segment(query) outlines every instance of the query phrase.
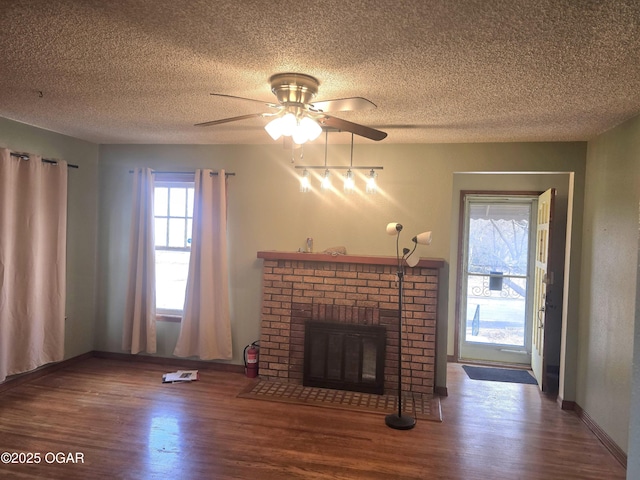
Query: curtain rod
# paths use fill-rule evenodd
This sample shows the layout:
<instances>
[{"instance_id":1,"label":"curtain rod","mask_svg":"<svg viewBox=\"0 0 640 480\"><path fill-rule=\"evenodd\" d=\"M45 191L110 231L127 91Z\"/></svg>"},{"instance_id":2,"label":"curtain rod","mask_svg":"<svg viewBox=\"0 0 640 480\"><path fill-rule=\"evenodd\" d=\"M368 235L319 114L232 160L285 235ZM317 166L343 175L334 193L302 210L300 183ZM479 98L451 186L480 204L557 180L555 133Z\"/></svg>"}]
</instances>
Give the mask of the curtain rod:
<instances>
[{"instance_id":1,"label":"curtain rod","mask_svg":"<svg viewBox=\"0 0 640 480\"><path fill-rule=\"evenodd\" d=\"M14 157L19 158L23 160L27 160L29 159L29 155L24 153L18 153L10 152L10 155ZM59 161L43 158L41 160L42 162L57 165ZM66 165L70 168L74 168L78 169L80 167L77 165L72 164L68 164Z\"/></svg>"},{"instance_id":2,"label":"curtain rod","mask_svg":"<svg viewBox=\"0 0 640 480\"><path fill-rule=\"evenodd\" d=\"M152 174L156 174L156 173L169 175L186 174L193 174L196 172L194 171L152 171ZM233 172L225 172L225 177L232 176L237 175ZM213 176L217 176L219 172L211 172L210 175ZM134 173L134 170L129 170L129 173Z\"/></svg>"}]
</instances>

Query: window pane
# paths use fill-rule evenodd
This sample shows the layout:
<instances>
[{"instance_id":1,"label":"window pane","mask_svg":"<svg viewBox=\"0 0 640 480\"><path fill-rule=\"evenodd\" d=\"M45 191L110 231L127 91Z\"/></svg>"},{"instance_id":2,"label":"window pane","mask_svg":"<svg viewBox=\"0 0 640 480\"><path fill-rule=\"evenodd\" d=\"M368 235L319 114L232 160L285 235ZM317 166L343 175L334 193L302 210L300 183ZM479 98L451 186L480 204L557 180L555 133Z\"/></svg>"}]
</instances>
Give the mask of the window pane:
<instances>
[{"instance_id":1,"label":"window pane","mask_svg":"<svg viewBox=\"0 0 640 480\"><path fill-rule=\"evenodd\" d=\"M187 195L187 216L189 217L193 217L194 196L194 188L188 188Z\"/></svg>"},{"instance_id":2,"label":"window pane","mask_svg":"<svg viewBox=\"0 0 640 480\"><path fill-rule=\"evenodd\" d=\"M170 218L169 221L169 238L168 247L185 247L185 219L183 218L178 219Z\"/></svg>"},{"instance_id":3,"label":"window pane","mask_svg":"<svg viewBox=\"0 0 640 480\"><path fill-rule=\"evenodd\" d=\"M155 237L155 246L158 247L167 246L167 220L164 218L156 218L154 227L155 229L154 235Z\"/></svg>"},{"instance_id":4,"label":"window pane","mask_svg":"<svg viewBox=\"0 0 640 480\"><path fill-rule=\"evenodd\" d=\"M189 247L191 247L192 235L192 223L193 223L191 219L187 220L187 233L186 231L187 237L186 246Z\"/></svg>"},{"instance_id":5,"label":"window pane","mask_svg":"<svg viewBox=\"0 0 640 480\"><path fill-rule=\"evenodd\" d=\"M168 188L164 187L154 187L154 216L167 216L168 200Z\"/></svg>"},{"instance_id":6,"label":"window pane","mask_svg":"<svg viewBox=\"0 0 640 480\"><path fill-rule=\"evenodd\" d=\"M158 309L177 310L181 311L184 306L185 294L190 252L162 251L156 250L156 306Z\"/></svg>"},{"instance_id":7,"label":"window pane","mask_svg":"<svg viewBox=\"0 0 640 480\"><path fill-rule=\"evenodd\" d=\"M182 188L170 188L170 216L178 216L185 217L186 207L186 189Z\"/></svg>"}]
</instances>

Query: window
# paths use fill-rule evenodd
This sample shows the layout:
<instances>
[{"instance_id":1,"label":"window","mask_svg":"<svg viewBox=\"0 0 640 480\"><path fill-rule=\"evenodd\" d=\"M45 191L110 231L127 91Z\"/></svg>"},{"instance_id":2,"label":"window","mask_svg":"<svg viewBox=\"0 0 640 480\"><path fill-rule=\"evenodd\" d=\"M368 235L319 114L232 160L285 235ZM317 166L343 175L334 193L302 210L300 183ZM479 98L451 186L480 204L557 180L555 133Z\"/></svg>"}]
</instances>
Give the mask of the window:
<instances>
[{"instance_id":1,"label":"window","mask_svg":"<svg viewBox=\"0 0 640 480\"><path fill-rule=\"evenodd\" d=\"M191 239L193 212L194 188L193 175L187 180L156 175L154 190L155 247L156 263L156 310L159 315L181 315L184 305L191 247Z\"/></svg>"}]
</instances>

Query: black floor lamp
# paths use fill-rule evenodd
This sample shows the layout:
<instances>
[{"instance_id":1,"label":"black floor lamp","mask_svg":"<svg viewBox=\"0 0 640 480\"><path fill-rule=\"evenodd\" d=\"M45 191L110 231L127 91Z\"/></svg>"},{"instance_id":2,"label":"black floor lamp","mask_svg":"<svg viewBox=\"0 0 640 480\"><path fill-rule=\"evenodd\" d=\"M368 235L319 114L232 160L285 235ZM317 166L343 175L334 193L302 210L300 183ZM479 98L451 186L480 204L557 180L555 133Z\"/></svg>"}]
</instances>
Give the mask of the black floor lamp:
<instances>
[{"instance_id":1,"label":"black floor lamp","mask_svg":"<svg viewBox=\"0 0 640 480\"><path fill-rule=\"evenodd\" d=\"M403 248L402 256L400 256L399 243L399 239L403 226L398 223L389 223L386 228L387 234L396 236L397 277L398 281L398 372L398 397L397 401L398 411L397 413L390 414L385 417L385 422L387 426L394 429L405 430L411 429L416 425L416 420L411 415L402 415L402 334L403 300L404 264L413 267L417 265L419 261L419 257L411 257L416 249L418 244L429 245L431 242L431 232L424 232L412 238L414 245L413 249Z\"/></svg>"}]
</instances>

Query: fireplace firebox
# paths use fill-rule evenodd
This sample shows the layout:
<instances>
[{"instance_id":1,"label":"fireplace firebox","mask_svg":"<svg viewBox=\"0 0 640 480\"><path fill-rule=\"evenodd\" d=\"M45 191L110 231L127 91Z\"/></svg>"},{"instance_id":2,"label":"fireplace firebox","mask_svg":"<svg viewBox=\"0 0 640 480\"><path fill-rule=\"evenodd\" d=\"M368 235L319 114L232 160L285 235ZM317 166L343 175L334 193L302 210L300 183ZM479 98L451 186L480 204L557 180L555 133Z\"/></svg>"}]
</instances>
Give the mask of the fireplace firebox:
<instances>
[{"instance_id":1,"label":"fireplace firebox","mask_svg":"<svg viewBox=\"0 0 640 480\"><path fill-rule=\"evenodd\" d=\"M340 323L310 320L305 322L305 342L303 366L303 385L379 394L384 394L384 369L386 338L386 328L382 326Z\"/></svg>"}]
</instances>

